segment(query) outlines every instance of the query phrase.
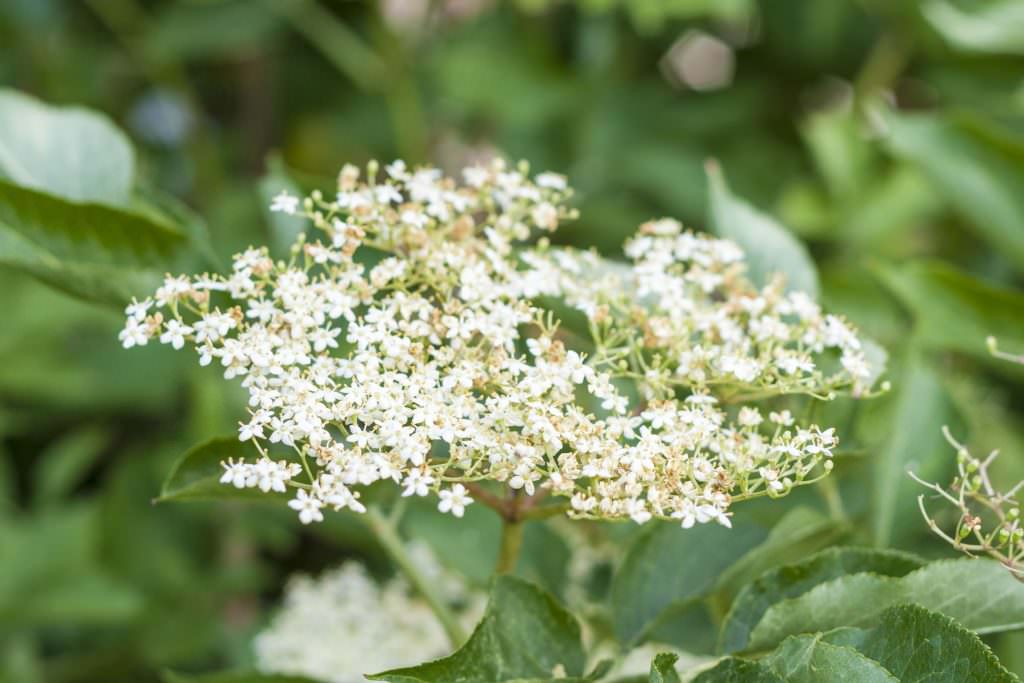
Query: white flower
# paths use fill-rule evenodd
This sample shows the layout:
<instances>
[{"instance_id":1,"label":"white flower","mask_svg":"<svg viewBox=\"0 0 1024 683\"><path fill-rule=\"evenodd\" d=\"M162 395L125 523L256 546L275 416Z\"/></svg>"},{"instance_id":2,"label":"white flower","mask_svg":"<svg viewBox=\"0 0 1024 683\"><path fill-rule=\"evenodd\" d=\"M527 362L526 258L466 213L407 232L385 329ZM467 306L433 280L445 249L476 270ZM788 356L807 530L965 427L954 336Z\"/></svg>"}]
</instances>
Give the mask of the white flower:
<instances>
[{"instance_id":1,"label":"white flower","mask_svg":"<svg viewBox=\"0 0 1024 683\"><path fill-rule=\"evenodd\" d=\"M149 326L135 317L129 317L126 321L125 327L119 334L119 339L122 343L123 347L127 349L136 346L145 346L149 339Z\"/></svg>"},{"instance_id":2,"label":"white flower","mask_svg":"<svg viewBox=\"0 0 1024 683\"><path fill-rule=\"evenodd\" d=\"M472 498L468 496L466 489L462 484L455 484L451 489L439 491L440 500L438 504L438 510L443 513L450 513L456 517L461 518L464 514L465 506L474 502Z\"/></svg>"},{"instance_id":3,"label":"white flower","mask_svg":"<svg viewBox=\"0 0 1024 683\"><path fill-rule=\"evenodd\" d=\"M185 343L186 336L192 334L193 328L180 322L179 320L171 319L166 323L165 330L160 337L160 343L169 344L175 349L182 349Z\"/></svg>"},{"instance_id":4,"label":"white flower","mask_svg":"<svg viewBox=\"0 0 1024 683\"><path fill-rule=\"evenodd\" d=\"M125 312L127 316L141 321L145 318L149 309L153 304L153 299L146 299L139 303L134 297L130 305L126 307Z\"/></svg>"},{"instance_id":5,"label":"white flower","mask_svg":"<svg viewBox=\"0 0 1024 683\"><path fill-rule=\"evenodd\" d=\"M324 503L315 497L310 495L303 489L299 489L295 498L288 502L289 507L299 512L299 519L304 524L323 521L323 515L320 509Z\"/></svg>"},{"instance_id":6,"label":"white flower","mask_svg":"<svg viewBox=\"0 0 1024 683\"><path fill-rule=\"evenodd\" d=\"M283 190L273 197L270 209L273 212L281 212L294 215L298 208L300 202L299 198L289 194L288 192Z\"/></svg>"},{"instance_id":7,"label":"white flower","mask_svg":"<svg viewBox=\"0 0 1024 683\"><path fill-rule=\"evenodd\" d=\"M413 592L404 580L397 577L378 584L359 563L350 561L315 578L299 575L289 578L281 606L267 627L254 638L253 647L258 668L261 672L306 677L331 683L364 683L366 674L417 664L451 653L452 646L431 608ZM426 577L446 602L460 606L453 611L468 631L480 618L485 601L484 597L468 588L460 577L443 568L424 544L409 546L409 554L420 573Z\"/></svg>"},{"instance_id":8,"label":"white flower","mask_svg":"<svg viewBox=\"0 0 1024 683\"><path fill-rule=\"evenodd\" d=\"M385 479L407 496L437 495L439 510L461 517L472 502L464 483L488 480L531 497L543 491L570 499L570 516L606 519L676 518L685 526L714 521L728 526L731 496L779 495L825 474L836 442L833 431L800 423L785 409L764 419L755 402L762 397L870 395L864 357L854 328L838 316L826 315L809 297L784 291L781 278L759 288L744 276L744 253L733 243L687 231L673 218L646 222L624 249L631 262L609 262L594 254L540 244L533 250L518 245L537 227L552 231L573 213L564 206L571 192L560 175L544 174L531 181L522 167L496 160L464 171L463 187L433 168L410 169L398 161L361 179L353 166L341 170L336 198L275 196L273 210L302 213L322 235L302 233L291 261L274 261L266 248L249 248L236 255L230 273L167 278L154 297L129 306L120 339L127 348L156 337L173 348L194 347L201 365L216 363L248 392L249 422L239 422L239 437L261 453L255 463L226 462L223 483L275 492L299 487L289 504L306 524L323 519L322 507L363 511L359 488ZM569 329L543 307L552 299L586 315L583 329ZM309 468L263 456L275 442L293 448ZM820 368L823 354L835 348L843 363L828 376ZM363 258L367 246L384 257Z\"/></svg>"}]
</instances>

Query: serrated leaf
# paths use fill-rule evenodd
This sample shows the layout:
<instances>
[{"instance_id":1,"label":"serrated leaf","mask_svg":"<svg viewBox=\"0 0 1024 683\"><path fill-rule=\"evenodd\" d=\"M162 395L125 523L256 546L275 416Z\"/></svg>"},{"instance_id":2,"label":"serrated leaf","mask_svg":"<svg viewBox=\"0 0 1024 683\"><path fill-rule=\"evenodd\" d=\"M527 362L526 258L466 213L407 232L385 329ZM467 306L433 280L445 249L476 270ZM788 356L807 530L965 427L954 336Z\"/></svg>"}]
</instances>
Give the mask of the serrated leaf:
<instances>
[{"instance_id":1,"label":"serrated leaf","mask_svg":"<svg viewBox=\"0 0 1024 683\"><path fill-rule=\"evenodd\" d=\"M931 348L960 351L988 359L990 355L986 346L986 338L993 335L1009 346L1024 345L1024 294L1018 291L993 285L941 262L915 262L901 266L881 266L875 269L882 281L914 316L916 336Z\"/></svg>"},{"instance_id":2,"label":"serrated leaf","mask_svg":"<svg viewBox=\"0 0 1024 683\"><path fill-rule=\"evenodd\" d=\"M375 674L367 678L395 683L499 683L530 680L542 681L554 679L569 681L583 681L584 656L579 626L574 617L545 592L525 581L507 576L499 576L493 581L486 613L468 641L454 654L443 659L415 666Z\"/></svg>"},{"instance_id":3,"label":"serrated leaf","mask_svg":"<svg viewBox=\"0 0 1024 683\"><path fill-rule=\"evenodd\" d=\"M192 448L182 456L165 479L157 502L174 501L209 501L232 500L268 501L283 500L287 495L271 491L266 493L257 488L237 488L228 484L218 482L224 471L220 463L227 460L252 459L257 454L254 448L232 436L224 436L211 439Z\"/></svg>"},{"instance_id":4,"label":"serrated leaf","mask_svg":"<svg viewBox=\"0 0 1024 683\"><path fill-rule=\"evenodd\" d=\"M918 165L939 189L947 200L978 234L1020 268L1024 268L1024 178L1020 160L1004 154L988 141L970 133L952 119L930 114L908 115L891 114L886 119L889 129L886 140L889 148L895 155Z\"/></svg>"},{"instance_id":5,"label":"serrated leaf","mask_svg":"<svg viewBox=\"0 0 1024 683\"><path fill-rule=\"evenodd\" d=\"M944 0L931 0L922 7L923 16L948 43L962 50L976 52L1024 55L1024 5L1016 0L995 1L978 6L974 11L965 11Z\"/></svg>"},{"instance_id":6,"label":"serrated leaf","mask_svg":"<svg viewBox=\"0 0 1024 683\"><path fill-rule=\"evenodd\" d=\"M891 608L882 614L877 627L867 632L859 649L866 656L882 665L901 681L936 683L962 683L968 681L991 683L1011 683L1019 680L1000 664L990 649L978 637L950 618L916 605L903 605Z\"/></svg>"},{"instance_id":7,"label":"serrated leaf","mask_svg":"<svg viewBox=\"0 0 1024 683\"><path fill-rule=\"evenodd\" d=\"M745 251L748 268L748 275L755 284L763 287L776 272L785 275L787 290L801 290L816 299L820 296L817 270L805 246L792 234L772 217L763 213L730 192L723 174L716 164L710 163L707 167L709 185L708 220L710 230L719 236L733 240Z\"/></svg>"},{"instance_id":8,"label":"serrated leaf","mask_svg":"<svg viewBox=\"0 0 1024 683\"><path fill-rule=\"evenodd\" d=\"M678 659L678 655L671 653L658 653L652 662L649 677L649 683L680 683L680 679L676 670L675 664Z\"/></svg>"},{"instance_id":9,"label":"serrated leaf","mask_svg":"<svg viewBox=\"0 0 1024 683\"><path fill-rule=\"evenodd\" d=\"M692 683L786 683L765 663L732 657L728 657L722 660L712 668L702 672L694 678Z\"/></svg>"},{"instance_id":10,"label":"serrated leaf","mask_svg":"<svg viewBox=\"0 0 1024 683\"><path fill-rule=\"evenodd\" d=\"M901 683L882 666L855 649L822 641L820 636L803 635L788 638L763 661L788 683L821 683L829 681L855 681L859 683Z\"/></svg>"},{"instance_id":11,"label":"serrated leaf","mask_svg":"<svg viewBox=\"0 0 1024 683\"><path fill-rule=\"evenodd\" d=\"M954 618L966 627L980 633L989 633L1024 628L1024 589L998 562L989 560L959 559L932 563L901 577L882 576L870 573L851 574L822 583L797 597L778 602L768 608L751 633L749 648L755 651L771 647L790 635L828 630L845 626L860 626L872 624L886 608L901 603L915 603Z\"/></svg>"},{"instance_id":12,"label":"serrated leaf","mask_svg":"<svg viewBox=\"0 0 1024 683\"><path fill-rule=\"evenodd\" d=\"M126 206L130 196L134 173L134 153L128 139L103 115L78 107L54 107L14 90L0 89L0 177L14 184L77 202L95 202Z\"/></svg>"},{"instance_id":13,"label":"serrated leaf","mask_svg":"<svg viewBox=\"0 0 1024 683\"><path fill-rule=\"evenodd\" d=\"M884 576L900 577L922 566L922 560L903 552L865 548L830 548L814 555L801 562L784 566L765 573L743 588L734 601L721 629L719 650L728 653L740 651L746 648L751 631L770 606L782 600L800 595L817 585L844 575L869 572Z\"/></svg>"}]
</instances>

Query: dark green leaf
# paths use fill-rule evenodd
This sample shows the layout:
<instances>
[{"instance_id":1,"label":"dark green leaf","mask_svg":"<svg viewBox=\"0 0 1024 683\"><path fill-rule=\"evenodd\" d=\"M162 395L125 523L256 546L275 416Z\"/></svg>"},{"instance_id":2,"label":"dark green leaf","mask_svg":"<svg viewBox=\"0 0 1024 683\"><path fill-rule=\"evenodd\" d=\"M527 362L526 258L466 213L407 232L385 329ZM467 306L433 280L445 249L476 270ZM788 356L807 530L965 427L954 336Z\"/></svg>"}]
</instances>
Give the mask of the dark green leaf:
<instances>
[{"instance_id":1,"label":"dark green leaf","mask_svg":"<svg viewBox=\"0 0 1024 683\"><path fill-rule=\"evenodd\" d=\"M623 563L614 578L611 591L611 605L616 636L622 644L638 644L659 620L705 596L713 589L722 572L768 536L762 527L746 523L737 523L732 530L711 523L684 530L674 523L650 523L628 549Z\"/></svg>"},{"instance_id":2,"label":"dark green leaf","mask_svg":"<svg viewBox=\"0 0 1024 683\"><path fill-rule=\"evenodd\" d=\"M12 90L0 89L0 177L23 187L45 192L74 202L93 202L121 205L128 204L134 173L134 153L128 140L108 119L100 114L77 107L58 108L47 105L31 97Z\"/></svg>"},{"instance_id":3,"label":"dark green leaf","mask_svg":"<svg viewBox=\"0 0 1024 683\"><path fill-rule=\"evenodd\" d=\"M708 163L707 170L709 185L709 226L717 235L735 241L746 253L749 275L754 283L760 285L766 284L774 273L781 273L786 277L787 289L804 291L814 298L818 298L819 290L817 270L805 246L784 227L773 218L763 213L730 192L723 174L716 163Z\"/></svg>"},{"instance_id":4,"label":"dark green leaf","mask_svg":"<svg viewBox=\"0 0 1024 683\"><path fill-rule=\"evenodd\" d=\"M764 663L732 657L721 660L715 667L701 673L693 679L693 683L785 683L782 679Z\"/></svg>"},{"instance_id":5,"label":"dark green leaf","mask_svg":"<svg viewBox=\"0 0 1024 683\"><path fill-rule=\"evenodd\" d=\"M416 666L376 674L368 678L396 683L496 683L526 680L558 680L582 681L585 658L580 637L580 628L574 617L557 603L551 596L529 583L512 577L500 576L494 580L486 613L468 641L454 654L446 658Z\"/></svg>"},{"instance_id":6,"label":"dark green leaf","mask_svg":"<svg viewBox=\"0 0 1024 683\"><path fill-rule=\"evenodd\" d=\"M989 633L1024 628L1024 594L1019 583L999 563L989 560L961 559L931 563L902 577L881 576L871 573L850 574L819 584L797 597L783 600L770 606L750 634L750 648L756 650L771 647L790 635L828 630L845 626L860 626L874 622L882 611L895 604L912 602L954 618L966 627L980 633Z\"/></svg>"},{"instance_id":7,"label":"dark green leaf","mask_svg":"<svg viewBox=\"0 0 1024 683\"><path fill-rule=\"evenodd\" d=\"M222 484L218 481L224 472L221 463L227 460L252 459L256 452L251 445L239 441L237 437L226 436L211 439L194 447L184 454L171 471L163 484L158 502L171 501L197 501L242 500L270 501L283 499L287 494L272 492L266 493L257 488L236 488L229 484Z\"/></svg>"},{"instance_id":8,"label":"dark green leaf","mask_svg":"<svg viewBox=\"0 0 1024 683\"><path fill-rule=\"evenodd\" d=\"M891 608L881 615L878 626L867 633L860 649L866 656L878 662L902 681L912 681L924 683L962 683L968 681L991 683L1011 683L1018 680L1003 667L989 648L978 637L950 618L915 605L902 605Z\"/></svg>"},{"instance_id":9,"label":"dark green leaf","mask_svg":"<svg viewBox=\"0 0 1024 683\"><path fill-rule=\"evenodd\" d=\"M748 642L750 632L770 606L784 599L795 597L824 582L849 574L870 572L883 576L902 576L922 566L922 561L912 555L895 551L864 548L832 548L823 551L801 562L781 567L765 573L743 588L734 601L721 630L719 650L728 653L744 650Z\"/></svg>"},{"instance_id":10,"label":"dark green leaf","mask_svg":"<svg viewBox=\"0 0 1024 683\"><path fill-rule=\"evenodd\" d=\"M192 250L189 239L175 225L133 212L96 204L74 204L40 192L0 181L0 264L28 273L74 296L123 306L133 295L142 295L152 290L166 271L183 267Z\"/></svg>"}]
</instances>

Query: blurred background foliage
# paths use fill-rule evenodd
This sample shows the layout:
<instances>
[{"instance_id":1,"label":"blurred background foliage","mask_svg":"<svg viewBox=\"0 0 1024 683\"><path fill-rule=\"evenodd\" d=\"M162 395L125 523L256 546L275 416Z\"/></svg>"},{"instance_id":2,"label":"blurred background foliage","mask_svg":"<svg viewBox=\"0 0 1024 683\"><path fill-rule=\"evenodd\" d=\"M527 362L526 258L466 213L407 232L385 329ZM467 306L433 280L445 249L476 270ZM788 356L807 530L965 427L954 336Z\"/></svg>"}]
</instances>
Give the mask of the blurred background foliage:
<instances>
[{"instance_id":1,"label":"blurred background foliage","mask_svg":"<svg viewBox=\"0 0 1024 683\"><path fill-rule=\"evenodd\" d=\"M699 229L707 225L705 161L717 158L733 190L805 242L818 266L823 302L848 316L889 352L890 395L864 405L841 400L825 406L821 420L839 426L843 449L835 488L799 491L785 502L738 508L737 521L766 527L801 504L844 522L756 566L762 569L836 541L897 547L933 557L951 552L928 537L906 468L940 482L950 474L954 455L939 433L945 423L979 452L1000 447L999 476L1008 483L1024 477L1024 374L988 357L984 338L993 334L1008 351L1024 351L1024 8L1020 1L791 0L384 0L7 0L0 5L0 84L57 105L78 104L103 112L131 137L137 155L128 203L174 215L213 263L250 244L287 244L297 227L264 212L268 197L287 185L330 188L341 163L400 157L453 169L496 152L571 176L582 218L559 233L558 240L616 256L622 240L647 218L670 214ZM18 264L11 241L0 238L0 678L16 682L156 680L160 671L224 668L249 662L248 638L264 623L288 573L321 569L356 554L384 573L388 568L368 531L344 514L308 530L279 506L151 506L176 458L199 440L231 432L243 411L239 393L190 357L157 347L124 354L116 341L123 291L117 264L54 290L54 276ZM412 511L405 525L473 581L486 582L496 545L497 521L475 506L463 524ZM565 588L568 550L557 525L531 529L520 572L559 593ZM1024 674L1024 639L1008 634L988 639L1008 667ZM690 623L668 624L659 639L700 650ZM676 530L665 539L665 553L693 554L692 540ZM116 140L90 151L80 174L116 154ZM747 549L764 541L764 530L732 538ZM14 131L7 100L0 116L9 143ZM617 526L593 532L628 537L636 528ZM0 178L11 172L0 154Z\"/></svg>"}]
</instances>

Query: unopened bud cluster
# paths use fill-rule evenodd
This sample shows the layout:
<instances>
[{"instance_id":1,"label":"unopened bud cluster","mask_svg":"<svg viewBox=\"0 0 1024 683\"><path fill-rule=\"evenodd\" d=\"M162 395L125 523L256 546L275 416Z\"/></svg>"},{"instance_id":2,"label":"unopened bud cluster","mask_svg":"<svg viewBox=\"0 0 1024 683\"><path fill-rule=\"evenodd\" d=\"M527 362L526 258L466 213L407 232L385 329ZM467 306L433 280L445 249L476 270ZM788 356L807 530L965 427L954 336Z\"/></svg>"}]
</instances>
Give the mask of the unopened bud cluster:
<instances>
[{"instance_id":1,"label":"unopened bud cluster","mask_svg":"<svg viewBox=\"0 0 1024 683\"><path fill-rule=\"evenodd\" d=\"M778 496L827 474L836 440L834 430L798 422L778 399L795 394L829 400L840 392L867 395L872 374L855 330L840 317L825 314L808 295L787 291L782 277L758 288L745 275L744 254L734 243L686 232L672 219L646 223L625 248L633 263L613 264L589 253L551 247L544 238L532 249L520 245L532 236L551 232L575 213L565 205L571 193L563 177L547 172L531 178L524 163L512 168L500 160L465 169L461 185L432 168L409 169L403 164L342 169L335 197L278 195L272 209L304 215L318 232L312 240L300 235L289 261L275 261L264 248L237 255L229 276L169 277L152 298L131 305L121 338L126 348L157 339L176 348L193 346L202 365L215 363L249 390L249 415L238 434L258 451L252 463L225 462L224 485L296 491L290 504L306 523L323 519L323 508L362 510L359 488L388 479L406 496L437 495L439 509L461 517L478 482L494 481L530 496L552 494L568 499L570 516L595 518L676 518L684 527L713 520L728 526L731 502L762 495ZM581 329L567 330L568 315L582 320Z\"/></svg>"}]
</instances>

